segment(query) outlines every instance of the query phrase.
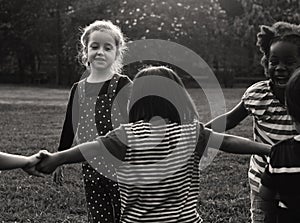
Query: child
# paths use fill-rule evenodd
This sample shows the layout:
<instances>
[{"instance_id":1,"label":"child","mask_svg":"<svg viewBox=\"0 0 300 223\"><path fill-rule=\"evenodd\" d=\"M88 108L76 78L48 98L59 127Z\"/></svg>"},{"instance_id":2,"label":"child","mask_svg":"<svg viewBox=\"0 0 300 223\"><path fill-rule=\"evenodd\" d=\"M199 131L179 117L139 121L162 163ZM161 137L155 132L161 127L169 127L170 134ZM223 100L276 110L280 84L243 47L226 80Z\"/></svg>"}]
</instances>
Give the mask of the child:
<instances>
[{"instance_id":1,"label":"child","mask_svg":"<svg viewBox=\"0 0 300 223\"><path fill-rule=\"evenodd\" d=\"M40 176L42 176L39 172L35 170L35 165L39 162L40 162L41 157L40 155L42 151L40 153L30 156L29 157L25 156L10 154L2 152L0 152L0 170L9 170L14 169L21 168L26 172L31 175Z\"/></svg>"},{"instance_id":2,"label":"child","mask_svg":"<svg viewBox=\"0 0 300 223\"><path fill-rule=\"evenodd\" d=\"M272 147L270 155L270 160L266 169L262 177L262 184L260 188L260 192L262 197L267 200L270 199L274 199L275 195L279 201L277 215L277 223L300 223L300 212L299 214L300 206L300 156L300 116L300 69L297 69L292 76L289 81L286 88L286 101L288 112L292 116L298 135L292 138L281 141Z\"/></svg>"},{"instance_id":3,"label":"child","mask_svg":"<svg viewBox=\"0 0 300 223\"><path fill-rule=\"evenodd\" d=\"M121 201L121 222L158 222L162 223L173 222L197 223L202 221L197 211L197 204L200 182L199 163L206 146L216 148L221 144L221 149L228 152L268 154L270 149L268 145L253 142L242 138L214 132L203 127L199 120L199 116L192 100L179 77L171 69L164 67L149 67L141 70L134 79L129 104L129 124L123 124L118 128L110 132L106 136L98 137L95 141L82 144L65 151L49 154L37 167L41 172L50 173L58 166L64 164L84 161L86 159L96 167L98 171L107 174L103 161L108 160L114 160L113 165L115 166L120 187ZM114 159L118 158L119 162Z\"/></svg>"},{"instance_id":4,"label":"child","mask_svg":"<svg viewBox=\"0 0 300 223\"><path fill-rule=\"evenodd\" d=\"M115 127L117 127L124 117L128 117L126 108L126 104L128 99L129 90L122 90L122 95L120 95L117 106L112 109L114 100L121 89L125 86L130 85L131 81L127 76L120 75L122 64L122 58L126 48L125 43L125 39L120 29L109 21L96 21L84 28L81 38L81 43L82 47L81 54L82 62L86 66L88 77L74 84L71 90L65 119L61 135L58 151L62 151L71 148L74 138L78 144L94 140L97 136L104 135ZM120 214L120 204L118 186L116 182L102 176L87 163L83 163L83 173L88 211L88 222L117 222ZM54 180L61 183L62 177L62 170L58 169L54 175ZM103 208L94 209L94 205L101 206L103 204Z\"/></svg>"},{"instance_id":5,"label":"child","mask_svg":"<svg viewBox=\"0 0 300 223\"><path fill-rule=\"evenodd\" d=\"M226 131L237 125L249 115L253 116L253 120L254 126L253 130L254 140L272 145L279 141L290 137L297 134L291 118L287 113L284 101L284 93L286 84L289 78L295 69L300 66L300 26L282 22L278 22L270 26L261 26L261 30L258 34L258 45L263 54L262 63L265 69L265 73L268 79L257 83L248 88L242 98L240 103L227 113L218 117L205 125L208 127L217 126L220 121L226 119ZM272 209L269 215L267 210L263 211L260 209L266 201L262 200L258 193L258 189L260 182L261 175L265 168L267 161L267 157L255 155L251 157L248 176L250 180L251 214L252 223L263 222L265 218L273 218ZM214 130L219 132L218 126ZM270 207L273 205L266 205Z\"/></svg>"}]
</instances>

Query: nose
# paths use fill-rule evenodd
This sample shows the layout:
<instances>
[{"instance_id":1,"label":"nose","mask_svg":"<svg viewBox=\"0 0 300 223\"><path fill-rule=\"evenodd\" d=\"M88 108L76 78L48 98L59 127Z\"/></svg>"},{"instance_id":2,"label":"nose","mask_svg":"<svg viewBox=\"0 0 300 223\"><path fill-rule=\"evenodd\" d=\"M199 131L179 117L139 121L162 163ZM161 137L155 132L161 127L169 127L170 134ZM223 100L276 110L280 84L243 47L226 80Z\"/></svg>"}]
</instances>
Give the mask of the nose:
<instances>
[{"instance_id":1,"label":"nose","mask_svg":"<svg viewBox=\"0 0 300 223\"><path fill-rule=\"evenodd\" d=\"M279 62L277 66L276 67L276 71L285 71L287 69L285 64L283 62Z\"/></svg>"},{"instance_id":2,"label":"nose","mask_svg":"<svg viewBox=\"0 0 300 223\"><path fill-rule=\"evenodd\" d=\"M98 55L103 55L104 51L102 47L100 47L97 52Z\"/></svg>"}]
</instances>

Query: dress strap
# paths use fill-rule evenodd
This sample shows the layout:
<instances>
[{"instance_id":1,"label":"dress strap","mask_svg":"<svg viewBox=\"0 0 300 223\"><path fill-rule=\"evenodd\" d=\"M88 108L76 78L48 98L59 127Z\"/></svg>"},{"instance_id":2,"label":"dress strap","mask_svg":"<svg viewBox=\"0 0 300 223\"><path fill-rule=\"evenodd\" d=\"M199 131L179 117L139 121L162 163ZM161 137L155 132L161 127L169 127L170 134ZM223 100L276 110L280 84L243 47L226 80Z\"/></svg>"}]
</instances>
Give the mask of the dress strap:
<instances>
[{"instance_id":1,"label":"dress strap","mask_svg":"<svg viewBox=\"0 0 300 223\"><path fill-rule=\"evenodd\" d=\"M80 104L84 103L85 97L85 88L86 78L83 79L78 82L77 90L78 88L78 96L79 104Z\"/></svg>"},{"instance_id":2,"label":"dress strap","mask_svg":"<svg viewBox=\"0 0 300 223\"><path fill-rule=\"evenodd\" d=\"M115 74L110 81L108 88L107 93L110 98L113 98L115 96L118 84L120 77L120 75L119 74Z\"/></svg>"}]
</instances>

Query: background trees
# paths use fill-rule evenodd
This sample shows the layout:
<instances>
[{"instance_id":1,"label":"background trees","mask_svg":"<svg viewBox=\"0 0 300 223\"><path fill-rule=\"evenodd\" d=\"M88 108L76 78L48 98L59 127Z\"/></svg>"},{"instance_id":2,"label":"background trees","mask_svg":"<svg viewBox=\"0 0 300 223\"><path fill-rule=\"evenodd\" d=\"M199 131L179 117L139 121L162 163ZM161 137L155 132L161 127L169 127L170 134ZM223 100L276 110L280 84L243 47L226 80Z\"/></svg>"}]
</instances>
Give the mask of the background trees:
<instances>
[{"instance_id":1,"label":"background trees","mask_svg":"<svg viewBox=\"0 0 300 223\"><path fill-rule=\"evenodd\" d=\"M179 0L125 0L121 1L115 0L14 0L8 1L0 0L1 9L0 16L0 66L0 81L5 81L41 83L45 82L60 85L67 85L79 78L82 68L76 58L79 44L80 28L97 19L108 19L120 26L130 41L149 38L155 38L173 41L183 45L191 49L201 56L215 71L219 78L224 81L233 76L256 76L263 75L259 63L260 55L255 45L257 32L260 24L270 24L275 21L282 20L299 23L300 19L300 2L296 0Z\"/></svg>"}]
</instances>

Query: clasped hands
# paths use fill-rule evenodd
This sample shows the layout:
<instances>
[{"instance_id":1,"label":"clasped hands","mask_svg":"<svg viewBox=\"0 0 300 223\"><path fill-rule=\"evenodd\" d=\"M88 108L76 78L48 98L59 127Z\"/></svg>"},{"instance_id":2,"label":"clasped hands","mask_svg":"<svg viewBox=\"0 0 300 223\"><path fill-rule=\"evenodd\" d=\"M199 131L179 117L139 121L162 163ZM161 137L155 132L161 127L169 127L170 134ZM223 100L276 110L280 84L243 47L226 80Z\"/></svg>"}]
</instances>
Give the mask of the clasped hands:
<instances>
[{"instance_id":1,"label":"clasped hands","mask_svg":"<svg viewBox=\"0 0 300 223\"><path fill-rule=\"evenodd\" d=\"M38 152L38 153L31 156L27 157L27 164L25 167L21 168L30 175L38 176L39 177L43 177L45 173L46 174L50 174L55 171L55 170L59 165L58 159L55 153L51 153L46 150L42 150Z\"/></svg>"}]
</instances>

